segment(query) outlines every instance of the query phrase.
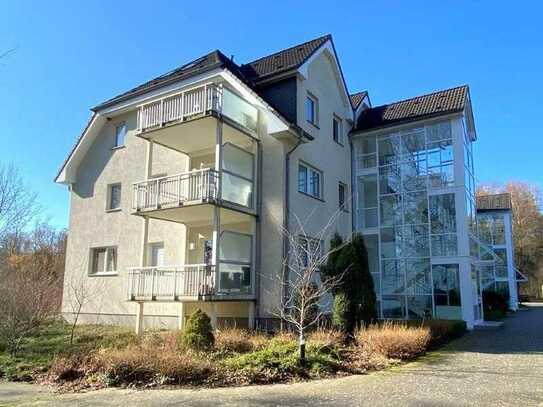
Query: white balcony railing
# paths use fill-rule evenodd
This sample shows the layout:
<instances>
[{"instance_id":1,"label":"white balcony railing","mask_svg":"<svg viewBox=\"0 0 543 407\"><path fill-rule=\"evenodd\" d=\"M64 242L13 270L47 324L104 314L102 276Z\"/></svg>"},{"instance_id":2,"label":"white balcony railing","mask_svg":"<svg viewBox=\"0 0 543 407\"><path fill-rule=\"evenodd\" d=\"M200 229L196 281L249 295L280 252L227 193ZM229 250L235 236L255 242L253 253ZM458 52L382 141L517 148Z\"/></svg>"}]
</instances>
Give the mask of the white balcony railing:
<instances>
[{"instance_id":1,"label":"white balcony railing","mask_svg":"<svg viewBox=\"0 0 543 407\"><path fill-rule=\"evenodd\" d=\"M133 184L133 210L136 211L160 209L161 208L179 206L192 201L203 201L208 202L217 199L218 195L218 184L219 180L218 172L212 169L203 169L180 174L152 179Z\"/></svg>"},{"instance_id":2,"label":"white balcony railing","mask_svg":"<svg viewBox=\"0 0 543 407\"><path fill-rule=\"evenodd\" d=\"M144 301L161 300L176 300L181 297L192 297L199 298L209 296L215 294L215 267L211 265L201 264L195 265L187 265L156 267L129 268L128 287L128 299L133 301L138 300Z\"/></svg>"},{"instance_id":3,"label":"white balcony railing","mask_svg":"<svg viewBox=\"0 0 543 407\"><path fill-rule=\"evenodd\" d=\"M209 83L189 90L184 91L141 105L138 111L138 131L142 132L155 129L171 123L179 122L214 111L227 117L244 127L254 132L257 131L258 112L256 108L229 90L213 83Z\"/></svg>"}]
</instances>

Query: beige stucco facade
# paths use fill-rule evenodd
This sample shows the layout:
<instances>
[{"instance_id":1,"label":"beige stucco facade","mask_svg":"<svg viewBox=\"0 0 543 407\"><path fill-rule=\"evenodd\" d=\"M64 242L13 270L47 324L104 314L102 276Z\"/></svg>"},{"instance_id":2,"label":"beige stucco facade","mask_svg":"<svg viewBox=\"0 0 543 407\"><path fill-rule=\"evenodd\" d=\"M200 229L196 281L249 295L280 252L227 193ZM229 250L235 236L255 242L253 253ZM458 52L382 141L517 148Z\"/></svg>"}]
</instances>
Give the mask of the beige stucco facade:
<instances>
[{"instance_id":1,"label":"beige stucco facade","mask_svg":"<svg viewBox=\"0 0 543 407\"><path fill-rule=\"evenodd\" d=\"M336 231L346 237L352 230L350 193L351 189L350 148L347 135L352 125L352 110L333 56L328 50L315 56L301 74L296 74L298 126L312 137L299 140L287 131L271 133L270 114L258 99L249 101L259 108L257 140L250 145L256 159L254 212L236 217L232 223L221 225L221 230L229 230L254 235L253 296L238 300L234 297L211 301L146 301L143 310L143 325L148 328L176 328L197 307L213 315L214 320L222 324L249 325L251 319L273 317L281 298L280 278L284 251L281 228L285 219L288 192L291 233L298 233L297 218L303 222L308 236L317 236L331 217L338 217L327 236ZM134 325L141 309L137 302L129 300L127 293L129 268L149 265L149 245L156 243L164 244L164 265L198 264L203 262L204 242L213 239L214 229L212 215L206 223L150 218L146 231L144 213L133 214L133 183L156 177L161 177L212 167L216 158L215 144L209 144L209 149L192 154L185 154L157 143L151 143L139 134L137 109L124 106L120 115L112 108L102 121L94 139L78 163L73 182L70 182L70 215L65 284L62 310L67 319L73 316L74 288L84 286L92 298L83 306L80 322ZM322 198L318 199L298 192L298 166L301 161L322 171ZM117 247L117 271L108 275L90 275L91 249L109 246ZM176 126L190 126L192 138L206 137L214 141L215 124L209 125L211 119L204 119L200 127L197 121ZM318 124L314 126L305 120L304 102L308 91L318 99ZM107 211L108 184L122 184L120 210ZM114 148L116 125L126 122L127 130L124 147ZM332 119L334 115L341 119L343 144L337 144L332 137ZM339 210L338 185L341 181L347 188L347 211ZM228 123L221 123L223 140L234 137ZM288 172L289 183L287 192L287 157L291 151ZM229 222L222 208L221 222ZM146 164L152 156L149 172ZM174 125L166 131L177 131ZM238 96L247 96L238 89ZM240 84L230 83L233 89Z\"/></svg>"}]
</instances>

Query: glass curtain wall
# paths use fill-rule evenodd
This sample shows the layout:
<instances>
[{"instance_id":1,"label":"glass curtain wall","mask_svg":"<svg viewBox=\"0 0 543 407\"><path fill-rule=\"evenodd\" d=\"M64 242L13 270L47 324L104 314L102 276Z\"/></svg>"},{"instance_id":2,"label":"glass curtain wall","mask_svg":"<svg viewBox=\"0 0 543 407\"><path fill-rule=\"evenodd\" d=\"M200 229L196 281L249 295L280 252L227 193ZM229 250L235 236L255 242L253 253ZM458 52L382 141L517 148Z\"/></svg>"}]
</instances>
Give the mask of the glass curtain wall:
<instances>
[{"instance_id":1,"label":"glass curtain wall","mask_svg":"<svg viewBox=\"0 0 543 407\"><path fill-rule=\"evenodd\" d=\"M354 142L357 176L357 229L364 233L370 259L370 266L380 307L380 315L384 318L429 318L435 313L435 287L432 274L438 273L443 283L439 286L446 298L446 306L459 307L459 295L450 294L459 289L457 274L454 279L454 270L458 270L458 264L445 265L446 272L432 270L430 256L457 256L456 212L454 194L448 187L454 186L454 167L453 146L450 121L376 136L366 136ZM443 272L450 278L442 278ZM448 284L447 288L443 290L443 284Z\"/></svg>"},{"instance_id":2,"label":"glass curtain wall","mask_svg":"<svg viewBox=\"0 0 543 407\"><path fill-rule=\"evenodd\" d=\"M490 289L508 296L509 295L508 274L507 252L505 244L505 221L503 213L496 213L489 212L485 213L478 213L477 218L478 228L480 241L489 246L488 248L481 245L479 255L481 260L490 261L494 262L484 266L482 272L482 285L483 289ZM496 261L490 252L489 253L489 248L500 259Z\"/></svg>"}]
</instances>

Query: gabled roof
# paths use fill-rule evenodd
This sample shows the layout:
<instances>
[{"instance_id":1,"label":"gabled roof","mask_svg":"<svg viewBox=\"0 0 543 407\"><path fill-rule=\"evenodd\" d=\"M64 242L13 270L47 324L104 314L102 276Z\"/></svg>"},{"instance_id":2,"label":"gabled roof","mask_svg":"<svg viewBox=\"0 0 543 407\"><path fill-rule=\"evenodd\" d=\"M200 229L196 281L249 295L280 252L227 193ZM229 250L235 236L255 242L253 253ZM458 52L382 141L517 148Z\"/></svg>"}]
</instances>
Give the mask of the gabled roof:
<instances>
[{"instance_id":1,"label":"gabled roof","mask_svg":"<svg viewBox=\"0 0 543 407\"><path fill-rule=\"evenodd\" d=\"M247 78L256 82L269 77L274 76L287 71L297 69L315 53L324 43L332 38L330 34L326 35L263 57L240 66L241 71Z\"/></svg>"},{"instance_id":2,"label":"gabled roof","mask_svg":"<svg viewBox=\"0 0 543 407\"><path fill-rule=\"evenodd\" d=\"M476 201L476 207L478 212L490 211L501 210L512 210L511 193L500 193L502 194L497 194L481 196L477 196Z\"/></svg>"},{"instance_id":3,"label":"gabled roof","mask_svg":"<svg viewBox=\"0 0 543 407\"><path fill-rule=\"evenodd\" d=\"M469 89L467 85L464 85L453 88L439 91L432 93L368 109L363 112L358 120L357 125L355 130L366 130L400 124L463 111L469 99Z\"/></svg>"},{"instance_id":4,"label":"gabled roof","mask_svg":"<svg viewBox=\"0 0 543 407\"><path fill-rule=\"evenodd\" d=\"M245 77L239 72L239 66L232 61L217 49L165 74L159 76L147 82L102 103L91 110L96 111L105 108L117 103L139 95L149 91L186 78L203 73L216 68L227 68L241 79L245 81Z\"/></svg>"},{"instance_id":5,"label":"gabled roof","mask_svg":"<svg viewBox=\"0 0 543 407\"><path fill-rule=\"evenodd\" d=\"M349 96L353 109L356 110L364 99L368 94L368 92L366 91L362 91L357 93L349 95Z\"/></svg>"}]
</instances>

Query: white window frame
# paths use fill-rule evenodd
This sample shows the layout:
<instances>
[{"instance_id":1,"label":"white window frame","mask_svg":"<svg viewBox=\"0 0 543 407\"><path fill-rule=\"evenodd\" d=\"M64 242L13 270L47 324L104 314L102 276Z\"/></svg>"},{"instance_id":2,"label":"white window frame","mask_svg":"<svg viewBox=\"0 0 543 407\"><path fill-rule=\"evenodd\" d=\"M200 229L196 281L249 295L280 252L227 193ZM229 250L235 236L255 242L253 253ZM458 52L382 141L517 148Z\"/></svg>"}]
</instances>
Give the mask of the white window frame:
<instances>
[{"instance_id":1,"label":"white window frame","mask_svg":"<svg viewBox=\"0 0 543 407\"><path fill-rule=\"evenodd\" d=\"M343 183L344 182L339 181L338 186L338 205L339 209L343 211L348 212L348 205L347 201L348 193L348 188L347 184ZM340 195L340 188L343 188L343 203L341 202Z\"/></svg>"},{"instance_id":2,"label":"white window frame","mask_svg":"<svg viewBox=\"0 0 543 407\"><path fill-rule=\"evenodd\" d=\"M165 247L164 242L160 241L161 242L153 242L148 244L148 263L150 267L160 267L158 268L165 266L165 264L160 264L162 265L156 264L157 265L152 264L153 262L153 253L155 249L162 249L163 251L163 260L164 262L165 251Z\"/></svg>"},{"instance_id":3,"label":"white window frame","mask_svg":"<svg viewBox=\"0 0 543 407\"><path fill-rule=\"evenodd\" d=\"M338 115L334 114L333 113L332 120L332 137L334 141L338 144L342 146L344 146L343 133L343 121ZM337 140L335 138L334 131L335 127L335 123L339 124L338 125L338 129Z\"/></svg>"},{"instance_id":4,"label":"white window frame","mask_svg":"<svg viewBox=\"0 0 543 407\"><path fill-rule=\"evenodd\" d=\"M322 171L306 163L307 162L300 161L298 164L298 192L316 199L323 200L323 180L324 176ZM311 193L309 186L311 177L311 174L318 174L319 177L318 194ZM306 178L303 187L300 184L300 170L303 166L306 170Z\"/></svg>"},{"instance_id":5,"label":"white window frame","mask_svg":"<svg viewBox=\"0 0 543 407\"><path fill-rule=\"evenodd\" d=\"M306 121L311 124L315 126L318 126L319 120L319 107L318 98L312 94L308 91L306 95L305 107L305 111ZM308 104L308 100L312 101L312 106L313 108L311 113L312 113L311 121L309 117Z\"/></svg>"},{"instance_id":6,"label":"white window frame","mask_svg":"<svg viewBox=\"0 0 543 407\"><path fill-rule=\"evenodd\" d=\"M126 122L122 122L118 124L117 124L115 128L114 142L114 146L113 149L121 148L125 146L125 142L127 134L127 129ZM123 130L121 134L119 130ZM122 134L122 137L119 136Z\"/></svg>"},{"instance_id":7,"label":"white window frame","mask_svg":"<svg viewBox=\"0 0 543 407\"><path fill-rule=\"evenodd\" d=\"M88 276L99 276L118 275L118 253L117 246L101 246L99 247L94 247L90 248L89 255L89 267ZM98 270L94 271L95 265L95 253L99 250L105 250L105 256L103 270L101 271ZM107 270L108 265L109 263L113 252L115 258L114 265L114 270Z\"/></svg>"},{"instance_id":8,"label":"white window frame","mask_svg":"<svg viewBox=\"0 0 543 407\"><path fill-rule=\"evenodd\" d=\"M110 184L107 185L107 193L106 208L106 212L112 212L121 211L122 209L122 185L119 181L118 183L114 183ZM113 195L112 191L114 187L119 187L120 190L119 195L119 206L117 207L112 207L112 199Z\"/></svg>"}]
</instances>

